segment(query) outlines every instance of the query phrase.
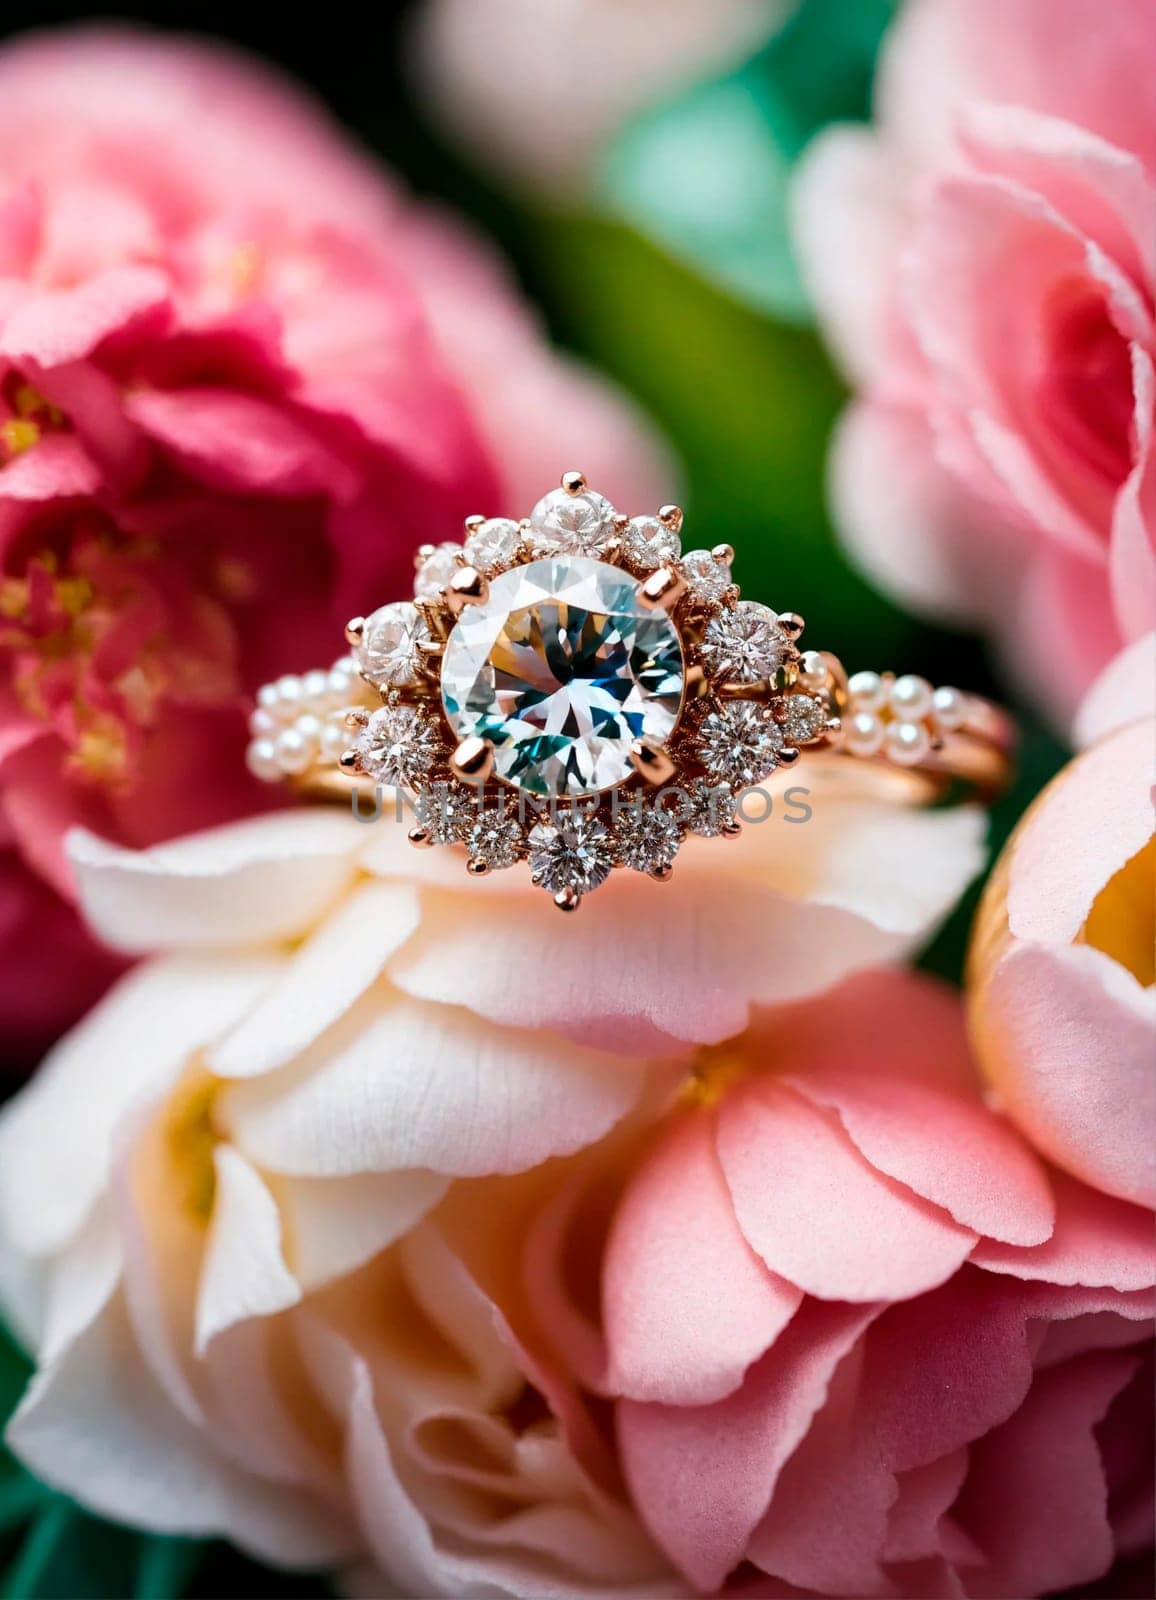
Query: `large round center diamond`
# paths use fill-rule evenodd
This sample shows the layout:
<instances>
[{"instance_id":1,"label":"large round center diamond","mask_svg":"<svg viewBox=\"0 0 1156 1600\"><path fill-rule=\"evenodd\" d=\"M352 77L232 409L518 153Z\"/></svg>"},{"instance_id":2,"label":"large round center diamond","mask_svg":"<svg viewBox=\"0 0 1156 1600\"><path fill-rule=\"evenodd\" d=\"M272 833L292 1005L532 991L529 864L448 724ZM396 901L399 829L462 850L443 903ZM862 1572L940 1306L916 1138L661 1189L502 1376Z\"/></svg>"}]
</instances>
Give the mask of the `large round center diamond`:
<instances>
[{"instance_id":1,"label":"large round center diamond","mask_svg":"<svg viewBox=\"0 0 1156 1600\"><path fill-rule=\"evenodd\" d=\"M442 670L442 697L448 720L459 737L478 736L493 744L495 776L533 794L576 797L609 789L631 776L630 744L643 736L664 743L677 723L683 694L684 665L680 637L666 613L642 605L639 581L617 567L585 557L558 556L511 569L492 581L486 601L466 607L446 644Z\"/></svg>"}]
</instances>

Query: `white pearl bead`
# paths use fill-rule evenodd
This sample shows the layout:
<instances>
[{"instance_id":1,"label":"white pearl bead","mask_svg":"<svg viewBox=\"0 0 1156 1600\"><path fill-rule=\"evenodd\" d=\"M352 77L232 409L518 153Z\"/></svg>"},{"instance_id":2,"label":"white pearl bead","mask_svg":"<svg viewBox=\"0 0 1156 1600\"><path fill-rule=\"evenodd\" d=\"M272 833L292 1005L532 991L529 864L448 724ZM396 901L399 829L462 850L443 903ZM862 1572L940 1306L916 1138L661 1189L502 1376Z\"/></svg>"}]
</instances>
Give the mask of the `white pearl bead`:
<instances>
[{"instance_id":1,"label":"white pearl bead","mask_svg":"<svg viewBox=\"0 0 1156 1600\"><path fill-rule=\"evenodd\" d=\"M276 731L277 725L276 719L268 710L259 708L251 712L248 725L250 733L256 738L269 737Z\"/></svg>"},{"instance_id":2,"label":"white pearl bead","mask_svg":"<svg viewBox=\"0 0 1156 1600\"><path fill-rule=\"evenodd\" d=\"M851 677L848 684L848 689L852 704L855 709L869 712L882 710L887 698L886 687L880 675L874 672L858 672Z\"/></svg>"},{"instance_id":3,"label":"white pearl bead","mask_svg":"<svg viewBox=\"0 0 1156 1600\"><path fill-rule=\"evenodd\" d=\"M294 724L295 731L315 749L319 746L324 726L320 718L310 711L299 716Z\"/></svg>"},{"instance_id":4,"label":"white pearl bead","mask_svg":"<svg viewBox=\"0 0 1156 1600\"><path fill-rule=\"evenodd\" d=\"M932 703L932 712L936 723L943 731L953 731L962 726L966 716L966 698L960 690L950 687L942 687L934 691Z\"/></svg>"},{"instance_id":5,"label":"white pearl bead","mask_svg":"<svg viewBox=\"0 0 1156 1600\"><path fill-rule=\"evenodd\" d=\"M335 763L349 746L352 738L351 733L338 722L329 722L324 726L320 741L320 752L324 760Z\"/></svg>"},{"instance_id":6,"label":"white pearl bead","mask_svg":"<svg viewBox=\"0 0 1156 1600\"><path fill-rule=\"evenodd\" d=\"M295 675L287 674L277 680L275 687L280 701L287 705L295 704L301 699L301 679Z\"/></svg>"},{"instance_id":7,"label":"white pearl bead","mask_svg":"<svg viewBox=\"0 0 1156 1600\"><path fill-rule=\"evenodd\" d=\"M259 688L257 695L257 703L259 707L268 712L273 712L278 707L280 699L277 683L266 683Z\"/></svg>"},{"instance_id":8,"label":"white pearl bead","mask_svg":"<svg viewBox=\"0 0 1156 1600\"><path fill-rule=\"evenodd\" d=\"M334 667L328 675L329 683L329 693L336 703L341 703L349 698L352 693L353 680L350 673L339 667Z\"/></svg>"},{"instance_id":9,"label":"white pearl bead","mask_svg":"<svg viewBox=\"0 0 1156 1600\"><path fill-rule=\"evenodd\" d=\"M278 737L275 743L276 758L282 771L288 774L299 774L305 771L314 760L314 746L309 740L301 735L294 726L284 730Z\"/></svg>"},{"instance_id":10,"label":"white pearl bead","mask_svg":"<svg viewBox=\"0 0 1156 1600\"><path fill-rule=\"evenodd\" d=\"M894 722L887 726L885 738L888 757L898 765L916 766L928 756L931 746L931 737L927 729L919 722Z\"/></svg>"},{"instance_id":11,"label":"white pearl bead","mask_svg":"<svg viewBox=\"0 0 1156 1600\"><path fill-rule=\"evenodd\" d=\"M843 745L851 754L862 757L872 756L882 748L884 737L884 727L879 718L869 712L860 711L854 713L843 721Z\"/></svg>"},{"instance_id":12,"label":"white pearl bead","mask_svg":"<svg viewBox=\"0 0 1156 1600\"><path fill-rule=\"evenodd\" d=\"M282 776L282 772L273 739L261 738L250 743L246 752L246 760L249 771L261 782L275 782Z\"/></svg>"},{"instance_id":13,"label":"white pearl bead","mask_svg":"<svg viewBox=\"0 0 1156 1600\"><path fill-rule=\"evenodd\" d=\"M810 650L803 653L800 661L798 682L800 687L805 690L819 691L825 687L827 680L827 667L821 652Z\"/></svg>"},{"instance_id":14,"label":"white pearl bead","mask_svg":"<svg viewBox=\"0 0 1156 1600\"><path fill-rule=\"evenodd\" d=\"M305 674L301 681L303 698L307 701L313 703L324 699L328 692L329 686L329 675L324 669L313 669Z\"/></svg>"},{"instance_id":15,"label":"white pearl bead","mask_svg":"<svg viewBox=\"0 0 1156 1600\"><path fill-rule=\"evenodd\" d=\"M924 678L914 675L906 675L897 679L891 688L889 698L891 708L896 716L905 721L915 722L928 715L932 704L932 686Z\"/></svg>"}]
</instances>

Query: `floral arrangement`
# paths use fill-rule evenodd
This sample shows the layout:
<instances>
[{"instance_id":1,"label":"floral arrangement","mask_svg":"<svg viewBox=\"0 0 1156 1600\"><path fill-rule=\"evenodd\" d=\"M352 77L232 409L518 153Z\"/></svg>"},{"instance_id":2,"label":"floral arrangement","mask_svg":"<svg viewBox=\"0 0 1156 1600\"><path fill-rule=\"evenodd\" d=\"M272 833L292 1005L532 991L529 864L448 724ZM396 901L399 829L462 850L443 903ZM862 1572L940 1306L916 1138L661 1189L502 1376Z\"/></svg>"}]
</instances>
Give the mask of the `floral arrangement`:
<instances>
[{"instance_id":1,"label":"floral arrangement","mask_svg":"<svg viewBox=\"0 0 1156 1600\"><path fill-rule=\"evenodd\" d=\"M1156 38L1144 0L910 0L866 5L426 0L394 25L387 67L414 102L394 162L483 213L488 184L502 184L505 240L584 362L557 349L492 246L385 170L290 81L224 44L100 27L0 43L0 1119L0 1590L16 1598L281 1595L987 1600L1152 1593L1156 1153L1156 500L1153 495ZM1022 774L1000 799L1008 748L987 695L1013 701ZM466 153L421 158L437 125ZM659 804L668 783L691 794L685 816Z\"/></svg>"}]
</instances>

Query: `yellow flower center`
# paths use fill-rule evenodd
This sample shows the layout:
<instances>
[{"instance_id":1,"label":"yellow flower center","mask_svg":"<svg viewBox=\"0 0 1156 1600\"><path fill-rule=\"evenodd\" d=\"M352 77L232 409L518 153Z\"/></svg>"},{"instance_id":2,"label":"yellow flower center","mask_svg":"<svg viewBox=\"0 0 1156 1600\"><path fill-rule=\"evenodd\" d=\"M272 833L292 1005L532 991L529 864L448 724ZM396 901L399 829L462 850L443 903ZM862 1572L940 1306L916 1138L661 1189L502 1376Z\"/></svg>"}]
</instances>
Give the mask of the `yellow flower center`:
<instances>
[{"instance_id":1,"label":"yellow flower center","mask_svg":"<svg viewBox=\"0 0 1156 1600\"><path fill-rule=\"evenodd\" d=\"M166 1110L164 1133L175 1187L182 1208L198 1222L207 1223L211 1217L215 1198L216 1179L214 1153L220 1137L215 1124L215 1101L221 1086L219 1081L203 1070L198 1070L179 1086Z\"/></svg>"},{"instance_id":2,"label":"yellow flower center","mask_svg":"<svg viewBox=\"0 0 1156 1600\"><path fill-rule=\"evenodd\" d=\"M688 1076L681 1089L681 1099L686 1104L706 1108L717 1105L735 1081L749 1070L749 1064L733 1042L729 1041L718 1045L700 1047L696 1054Z\"/></svg>"},{"instance_id":3,"label":"yellow flower center","mask_svg":"<svg viewBox=\"0 0 1156 1600\"><path fill-rule=\"evenodd\" d=\"M1097 897L1081 933L1082 942L1098 949L1129 970L1141 985L1152 986L1156 979L1156 840L1155 836L1117 872Z\"/></svg>"}]
</instances>

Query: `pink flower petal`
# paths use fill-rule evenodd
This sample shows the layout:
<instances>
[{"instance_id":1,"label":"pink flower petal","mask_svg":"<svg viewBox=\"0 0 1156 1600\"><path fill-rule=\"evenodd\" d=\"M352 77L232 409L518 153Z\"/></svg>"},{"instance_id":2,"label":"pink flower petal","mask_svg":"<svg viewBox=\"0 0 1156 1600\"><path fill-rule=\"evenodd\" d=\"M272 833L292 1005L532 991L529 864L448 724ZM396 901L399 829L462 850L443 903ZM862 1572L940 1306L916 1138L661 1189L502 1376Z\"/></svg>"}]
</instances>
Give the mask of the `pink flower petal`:
<instances>
[{"instance_id":1,"label":"pink flower petal","mask_svg":"<svg viewBox=\"0 0 1156 1600\"><path fill-rule=\"evenodd\" d=\"M877 586L918 608L949 621L977 621L1002 611L1001 598L1015 581L1026 550L1008 535L1006 522L937 459L935 442L922 400L907 402L871 398L853 403L844 414L835 433L830 462L831 492L840 529L854 558Z\"/></svg>"},{"instance_id":2,"label":"pink flower petal","mask_svg":"<svg viewBox=\"0 0 1156 1600\"><path fill-rule=\"evenodd\" d=\"M1109 956L1087 944L1058 949L1025 944L1011 949L999 962L984 989L978 1021L1002 1108L1045 1156L1087 1182L1119 1197L1150 1206L1156 1204L1156 1154L1150 1134L1156 1118L1156 1085L1151 1068L1156 1037L1156 996Z\"/></svg>"},{"instance_id":3,"label":"pink flower petal","mask_svg":"<svg viewBox=\"0 0 1156 1600\"><path fill-rule=\"evenodd\" d=\"M704 1407L664 1406L624 1400L618 1405L618 1434L629 1487L642 1518L665 1552L698 1588L713 1592L744 1556L751 1534L770 1503L780 1472L805 1435L826 1395L832 1373L878 1310L806 1301L775 1345L748 1373L740 1388L724 1400Z\"/></svg>"},{"instance_id":4,"label":"pink flower petal","mask_svg":"<svg viewBox=\"0 0 1156 1600\"><path fill-rule=\"evenodd\" d=\"M1039 1279L1058 1284L1107 1285L1125 1292L1156 1285L1156 1243L1151 1212L1079 1183L1063 1173L1055 1173L1056 1223L1052 1238L1027 1250L990 1240L979 1241L971 1260L988 1270L1027 1279Z\"/></svg>"},{"instance_id":5,"label":"pink flower petal","mask_svg":"<svg viewBox=\"0 0 1156 1600\"><path fill-rule=\"evenodd\" d=\"M715 1149L713 1113L695 1110L676 1121L634 1170L613 1222L605 1256L603 1316L610 1360L609 1389L633 1399L697 1406L735 1391L749 1365L780 1337L803 1297L798 1289L766 1270L741 1234Z\"/></svg>"},{"instance_id":6,"label":"pink flower petal","mask_svg":"<svg viewBox=\"0 0 1156 1600\"><path fill-rule=\"evenodd\" d=\"M1151 788L1156 777L1156 755L1149 727L1132 725L1080 756L1047 791L1028 817L1019 834L1008 888L1008 912L1012 932L1018 939L1066 945L1076 939L1097 895L1113 876L1147 843L1153 832Z\"/></svg>"},{"instance_id":7,"label":"pink flower petal","mask_svg":"<svg viewBox=\"0 0 1156 1600\"><path fill-rule=\"evenodd\" d=\"M109 268L74 288L43 292L27 299L9 315L0 332L0 356L16 363L34 361L47 369L88 357L110 335L147 322L160 326L168 315L170 286L166 274L152 267L126 265Z\"/></svg>"},{"instance_id":8,"label":"pink flower petal","mask_svg":"<svg viewBox=\"0 0 1156 1600\"><path fill-rule=\"evenodd\" d=\"M49 433L38 444L12 460L0 470L0 498L32 503L57 499L94 495L101 486L101 474L80 441L73 434Z\"/></svg>"},{"instance_id":9,"label":"pink flower petal","mask_svg":"<svg viewBox=\"0 0 1156 1600\"><path fill-rule=\"evenodd\" d=\"M724 1098L718 1113L718 1150L743 1235L770 1269L811 1294L835 1300L899 1299L920 1293L944 1281L969 1254L977 1236L869 1165L832 1118L773 1082L744 1085Z\"/></svg>"},{"instance_id":10,"label":"pink flower petal","mask_svg":"<svg viewBox=\"0 0 1156 1600\"><path fill-rule=\"evenodd\" d=\"M1106 1515L1106 1486L1094 1429L1136 1369L1136 1358L1122 1353L1102 1352L1080 1357L1037 1376L1027 1397L1012 1418L972 1446L970 1472L954 1513L984 1552L988 1566L969 1574L968 1594L995 1599L1012 1594L1053 1592L1087 1582L1104 1574L1113 1560L1113 1542Z\"/></svg>"},{"instance_id":11,"label":"pink flower petal","mask_svg":"<svg viewBox=\"0 0 1156 1600\"><path fill-rule=\"evenodd\" d=\"M1090 745L1134 721L1156 718L1156 632L1151 632L1127 646L1114 658L1092 685L1081 705L1075 721L1073 733L1077 744L1082 747Z\"/></svg>"},{"instance_id":12,"label":"pink flower petal","mask_svg":"<svg viewBox=\"0 0 1156 1600\"><path fill-rule=\"evenodd\" d=\"M1109 562L1113 599L1125 640L1137 639L1156 625L1156 446L1153 439L1156 404L1156 376L1151 355L1134 346L1132 356L1135 411L1136 461L1120 492L1112 522Z\"/></svg>"},{"instance_id":13,"label":"pink flower petal","mask_svg":"<svg viewBox=\"0 0 1156 1600\"><path fill-rule=\"evenodd\" d=\"M842 985L828 1011L813 1009L806 1019L783 1018L783 1033L805 1039L806 1071L786 1078L793 1089L816 1105L834 1111L854 1144L871 1165L946 1211L967 1228L1018 1244L1038 1244L1052 1232L1053 1206L1047 1176L1017 1134L979 1102L957 995L947 987L910 973L877 973ZM879 1071L879 1039L887 1040L887 1072Z\"/></svg>"},{"instance_id":14,"label":"pink flower petal","mask_svg":"<svg viewBox=\"0 0 1156 1600\"><path fill-rule=\"evenodd\" d=\"M898 1476L898 1495L890 1510L883 1556L888 1563L918 1560L938 1555L941 1547L940 1520L950 1509L966 1476L969 1458L967 1449L962 1447L920 1467L908 1470Z\"/></svg>"},{"instance_id":15,"label":"pink flower petal","mask_svg":"<svg viewBox=\"0 0 1156 1600\"><path fill-rule=\"evenodd\" d=\"M847 373L859 384L893 377L893 320L891 309L895 266L902 248L905 217L903 187L880 142L865 128L836 125L824 129L807 147L796 166L790 193L792 233L809 293L821 313L825 334L831 339Z\"/></svg>"},{"instance_id":16,"label":"pink flower petal","mask_svg":"<svg viewBox=\"0 0 1156 1600\"><path fill-rule=\"evenodd\" d=\"M1014 1285L967 1267L934 1292L888 1308L868 1334L861 1383L864 1423L875 1436L883 1460L897 1474L924 1466L959 1450L1013 1414L1028 1391L1034 1374L1027 1321L1035 1308ZM1040 1296L1039 1314L1046 1317L1057 1310L1054 1290Z\"/></svg>"},{"instance_id":17,"label":"pink flower petal","mask_svg":"<svg viewBox=\"0 0 1156 1600\"><path fill-rule=\"evenodd\" d=\"M866 1596L885 1593L891 1588L879 1563L890 1511L898 1495L898 1484L880 1454L877 1440L862 1422L857 1404L863 1354L861 1346L846 1356L832 1378L825 1403L779 1477L767 1513L750 1538L747 1557L764 1570L821 1594Z\"/></svg>"},{"instance_id":18,"label":"pink flower petal","mask_svg":"<svg viewBox=\"0 0 1156 1600\"><path fill-rule=\"evenodd\" d=\"M339 499L349 499L358 485L355 473L286 405L278 405L261 398L222 389L186 388L177 391L141 390L128 399L129 415L212 489L285 496L333 493Z\"/></svg>"}]
</instances>

